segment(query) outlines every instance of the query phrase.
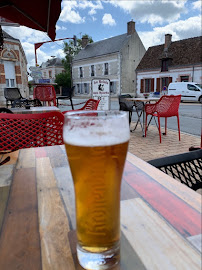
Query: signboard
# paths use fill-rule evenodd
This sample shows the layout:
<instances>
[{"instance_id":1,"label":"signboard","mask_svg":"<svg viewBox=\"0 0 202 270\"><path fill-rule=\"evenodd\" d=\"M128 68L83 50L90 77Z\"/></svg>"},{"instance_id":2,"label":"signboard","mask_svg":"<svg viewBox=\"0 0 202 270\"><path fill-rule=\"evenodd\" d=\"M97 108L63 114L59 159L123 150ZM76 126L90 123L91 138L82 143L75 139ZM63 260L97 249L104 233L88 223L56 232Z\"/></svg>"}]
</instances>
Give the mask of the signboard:
<instances>
[{"instance_id":1,"label":"signboard","mask_svg":"<svg viewBox=\"0 0 202 270\"><path fill-rule=\"evenodd\" d=\"M50 79L39 79L39 83L43 84L44 83L50 83Z\"/></svg>"},{"instance_id":2,"label":"signboard","mask_svg":"<svg viewBox=\"0 0 202 270\"><path fill-rule=\"evenodd\" d=\"M92 95L93 99L100 100L99 107L98 105L98 110L109 110L110 108L110 80L108 79L93 79L92 82Z\"/></svg>"},{"instance_id":3,"label":"signboard","mask_svg":"<svg viewBox=\"0 0 202 270\"><path fill-rule=\"evenodd\" d=\"M30 75L33 79L42 79L42 73L40 68L39 67L31 66L29 68L31 72Z\"/></svg>"}]
</instances>

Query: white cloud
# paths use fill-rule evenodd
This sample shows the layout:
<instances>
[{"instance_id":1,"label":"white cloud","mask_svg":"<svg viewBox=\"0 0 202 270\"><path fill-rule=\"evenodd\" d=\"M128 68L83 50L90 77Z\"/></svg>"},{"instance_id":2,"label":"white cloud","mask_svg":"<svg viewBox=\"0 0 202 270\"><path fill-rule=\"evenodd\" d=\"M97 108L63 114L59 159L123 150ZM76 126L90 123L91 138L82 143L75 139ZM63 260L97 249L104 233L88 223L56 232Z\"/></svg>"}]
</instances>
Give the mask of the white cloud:
<instances>
[{"instance_id":1,"label":"white cloud","mask_svg":"<svg viewBox=\"0 0 202 270\"><path fill-rule=\"evenodd\" d=\"M90 9L88 12L89 15L94 15L98 12L96 11L99 10L103 9L103 7L101 1L63 1L62 4L62 11L59 20L63 21L64 22L70 22L76 24L84 23L86 19L86 18L81 16L79 12L79 9L83 9L82 10L86 9Z\"/></svg>"},{"instance_id":2,"label":"white cloud","mask_svg":"<svg viewBox=\"0 0 202 270\"><path fill-rule=\"evenodd\" d=\"M141 1L137 0L129 1L112 1L108 1L113 5L122 9L126 12L130 14L135 21L139 21L143 23L147 22L151 24L152 25L158 24L162 24L167 22L170 23L175 21L179 19L180 18L180 14L188 12L186 11L185 5L187 1L188 0L175 0L177 1L169 0L155 0Z\"/></svg>"},{"instance_id":3,"label":"white cloud","mask_svg":"<svg viewBox=\"0 0 202 270\"><path fill-rule=\"evenodd\" d=\"M56 25L56 31L61 30L67 30L67 28L63 26Z\"/></svg>"},{"instance_id":4,"label":"white cloud","mask_svg":"<svg viewBox=\"0 0 202 270\"><path fill-rule=\"evenodd\" d=\"M197 1L192 3L193 5L193 9L199 9L201 12L202 5L201 0L199 0Z\"/></svg>"},{"instance_id":5,"label":"white cloud","mask_svg":"<svg viewBox=\"0 0 202 270\"><path fill-rule=\"evenodd\" d=\"M169 24L163 27L157 27L152 30L154 31L142 32L138 32L139 35L146 49L151 46L160 45L158 44L163 44L165 40L165 34L172 34L172 41L175 41L188 38L199 36L201 35L201 16L196 16L194 17L189 18L186 20L180 20L180 21Z\"/></svg>"},{"instance_id":6,"label":"white cloud","mask_svg":"<svg viewBox=\"0 0 202 270\"><path fill-rule=\"evenodd\" d=\"M116 23L114 19L113 19L111 14L105 13L102 19L102 23L106 25L107 25L107 24L111 26L116 25Z\"/></svg>"}]
</instances>

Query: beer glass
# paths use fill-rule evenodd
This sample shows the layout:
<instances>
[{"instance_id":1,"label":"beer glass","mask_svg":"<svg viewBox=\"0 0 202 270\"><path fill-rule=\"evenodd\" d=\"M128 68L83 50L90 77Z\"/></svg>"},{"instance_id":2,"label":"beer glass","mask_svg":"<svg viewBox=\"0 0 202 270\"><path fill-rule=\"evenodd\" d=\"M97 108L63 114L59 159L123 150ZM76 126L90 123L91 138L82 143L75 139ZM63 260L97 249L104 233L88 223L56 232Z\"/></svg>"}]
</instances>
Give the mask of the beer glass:
<instances>
[{"instance_id":1,"label":"beer glass","mask_svg":"<svg viewBox=\"0 0 202 270\"><path fill-rule=\"evenodd\" d=\"M81 266L86 269L107 269L118 263L120 255L119 253L120 239L120 189L122 176L128 145L130 135L128 118L126 112L116 111L77 111L65 113L65 121L63 129L63 137L74 184L76 209L77 252L77 256Z\"/></svg>"}]
</instances>

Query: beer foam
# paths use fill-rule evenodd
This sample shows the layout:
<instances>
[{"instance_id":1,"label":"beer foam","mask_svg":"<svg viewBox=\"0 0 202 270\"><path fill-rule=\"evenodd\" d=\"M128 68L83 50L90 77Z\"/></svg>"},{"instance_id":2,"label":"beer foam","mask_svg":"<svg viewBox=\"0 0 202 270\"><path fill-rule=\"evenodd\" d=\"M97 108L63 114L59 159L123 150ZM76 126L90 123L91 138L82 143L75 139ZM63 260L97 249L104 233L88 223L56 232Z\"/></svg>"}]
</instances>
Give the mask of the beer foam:
<instances>
[{"instance_id":1,"label":"beer foam","mask_svg":"<svg viewBox=\"0 0 202 270\"><path fill-rule=\"evenodd\" d=\"M94 122L93 120L89 121L85 128L85 121L73 120L70 125L64 125L63 130L63 139L65 143L73 145L82 146L105 146L114 145L122 143L129 141L130 137L130 132L129 128L128 119L126 118L120 120L115 118L111 118L107 119L99 119L99 121Z\"/></svg>"}]
</instances>

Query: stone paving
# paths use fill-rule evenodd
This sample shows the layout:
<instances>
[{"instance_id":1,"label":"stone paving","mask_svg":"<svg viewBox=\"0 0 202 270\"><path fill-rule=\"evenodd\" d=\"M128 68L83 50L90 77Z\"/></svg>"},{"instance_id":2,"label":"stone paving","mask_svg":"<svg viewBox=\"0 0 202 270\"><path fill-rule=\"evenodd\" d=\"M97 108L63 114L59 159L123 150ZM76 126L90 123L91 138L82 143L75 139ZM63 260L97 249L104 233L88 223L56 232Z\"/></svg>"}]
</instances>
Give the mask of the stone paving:
<instances>
[{"instance_id":1,"label":"stone paving","mask_svg":"<svg viewBox=\"0 0 202 270\"><path fill-rule=\"evenodd\" d=\"M199 147L201 138L197 136L192 135L181 132L181 140L179 141L178 135L178 131L167 129L167 135L162 135L162 142L160 145L158 130L156 126L150 125L147 133L147 137L142 137L142 131L139 125L137 128L131 135L129 146L129 152L146 161L167 156L183 153L189 151L189 147L194 146ZM134 127L135 123L133 121L131 124L131 129ZM162 132L164 132L164 128L162 128Z\"/></svg>"}]
</instances>

